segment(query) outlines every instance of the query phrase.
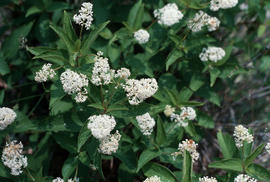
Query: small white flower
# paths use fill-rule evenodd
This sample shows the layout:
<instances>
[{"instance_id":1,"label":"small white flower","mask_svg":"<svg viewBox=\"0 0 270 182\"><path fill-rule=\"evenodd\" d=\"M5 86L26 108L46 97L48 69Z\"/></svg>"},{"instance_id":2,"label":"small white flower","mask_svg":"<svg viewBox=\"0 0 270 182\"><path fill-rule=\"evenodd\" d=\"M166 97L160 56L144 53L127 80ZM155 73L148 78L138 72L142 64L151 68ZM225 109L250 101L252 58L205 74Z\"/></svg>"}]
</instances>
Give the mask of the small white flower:
<instances>
[{"instance_id":1,"label":"small white flower","mask_svg":"<svg viewBox=\"0 0 270 182\"><path fill-rule=\"evenodd\" d=\"M17 176L21 174L23 172L22 169L22 168L26 168L28 164L27 161L27 157L22 155L23 149L23 145L20 141L18 144L16 140L15 140L8 143L6 143L6 145L3 151L2 156L2 160L4 165L11 169L11 175Z\"/></svg>"},{"instance_id":2,"label":"small white flower","mask_svg":"<svg viewBox=\"0 0 270 182\"><path fill-rule=\"evenodd\" d=\"M237 147L239 148L243 146L245 140L248 143L252 143L253 141L253 135L250 134L248 130L248 129L241 125L239 125L235 127L234 134L233 134L235 141Z\"/></svg>"},{"instance_id":3,"label":"small white flower","mask_svg":"<svg viewBox=\"0 0 270 182\"><path fill-rule=\"evenodd\" d=\"M85 102L88 97L88 95L87 97L88 92L84 87L83 91L77 93L76 97L75 95L75 100L77 103L81 103Z\"/></svg>"},{"instance_id":4,"label":"small white flower","mask_svg":"<svg viewBox=\"0 0 270 182\"><path fill-rule=\"evenodd\" d=\"M265 147L266 151L270 154L270 143L269 141Z\"/></svg>"},{"instance_id":5,"label":"small white flower","mask_svg":"<svg viewBox=\"0 0 270 182\"><path fill-rule=\"evenodd\" d=\"M36 73L35 78L34 78L36 82L45 82L49 80L47 79L52 79L56 74L54 70L51 68L52 64L48 63L49 64L45 64L41 67L43 68L37 72Z\"/></svg>"},{"instance_id":6,"label":"small white flower","mask_svg":"<svg viewBox=\"0 0 270 182\"><path fill-rule=\"evenodd\" d=\"M102 85L106 85L110 84L114 76L114 70L111 70L108 62L108 58L102 57L103 54L100 50L95 57L95 61L93 70L92 71L92 75L91 82L95 85L97 86Z\"/></svg>"},{"instance_id":7,"label":"small white flower","mask_svg":"<svg viewBox=\"0 0 270 182\"><path fill-rule=\"evenodd\" d=\"M104 114L102 115L95 115L91 116L88 118L89 122L88 125L88 129L90 129L93 136L98 139L100 140L103 139L109 135L110 135L110 133L114 128L116 124L116 122L113 116L109 116L109 115Z\"/></svg>"},{"instance_id":8,"label":"small white flower","mask_svg":"<svg viewBox=\"0 0 270 182\"><path fill-rule=\"evenodd\" d=\"M206 176L206 177L199 178L199 182L218 182L216 178L212 177L210 177Z\"/></svg>"},{"instance_id":9,"label":"small white flower","mask_svg":"<svg viewBox=\"0 0 270 182\"><path fill-rule=\"evenodd\" d=\"M205 47L202 51L199 56L199 57L203 62L210 61L215 62L215 63L222 59L226 55L225 51L221 48L217 47L209 47L206 49Z\"/></svg>"},{"instance_id":10,"label":"small white flower","mask_svg":"<svg viewBox=\"0 0 270 182\"><path fill-rule=\"evenodd\" d=\"M175 108L170 105L166 105L165 108L164 112L165 116L169 117L175 112Z\"/></svg>"},{"instance_id":11,"label":"small white flower","mask_svg":"<svg viewBox=\"0 0 270 182\"><path fill-rule=\"evenodd\" d=\"M181 112L180 114L172 113L170 117L172 121L176 122L179 126L183 126L184 127L188 126L188 122L184 121L187 120L194 120L196 117L196 111L191 107L181 107Z\"/></svg>"},{"instance_id":12,"label":"small white flower","mask_svg":"<svg viewBox=\"0 0 270 182\"><path fill-rule=\"evenodd\" d=\"M104 154L111 155L111 154L116 152L118 148L120 139L121 139L121 136L119 132L117 130L115 134L113 134L109 135L103 139L100 140L99 151L99 152Z\"/></svg>"},{"instance_id":13,"label":"small white flower","mask_svg":"<svg viewBox=\"0 0 270 182\"><path fill-rule=\"evenodd\" d=\"M87 30L90 29L91 23L92 25L93 17L93 6L92 4L88 2L89 3L84 2L86 3L83 3L81 9L79 10L79 14L75 14L73 18L73 19L75 23L80 25L81 26L86 28Z\"/></svg>"},{"instance_id":14,"label":"small white flower","mask_svg":"<svg viewBox=\"0 0 270 182\"><path fill-rule=\"evenodd\" d=\"M158 19L158 23L165 26L171 26L177 23L183 18L183 14L178 9L177 5L174 3L170 3L164 6L164 7L160 9L156 9L154 12L154 17Z\"/></svg>"},{"instance_id":15,"label":"small white flower","mask_svg":"<svg viewBox=\"0 0 270 182\"><path fill-rule=\"evenodd\" d=\"M144 101L146 99L150 97L155 94L158 89L158 85L156 80L153 77L152 79L148 78L144 78L139 80L133 79L129 79L125 82L127 83L123 85L124 90L126 91L129 102L132 105L137 105Z\"/></svg>"},{"instance_id":16,"label":"small white flower","mask_svg":"<svg viewBox=\"0 0 270 182\"><path fill-rule=\"evenodd\" d=\"M199 153L197 152L197 148L198 144L197 144L192 140L185 139L187 140L183 141L181 142L183 143L179 143L178 149L179 151L172 154L173 155L175 156L180 155L184 155L185 151L189 152L189 153L191 157L193 162L197 161L199 158Z\"/></svg>"},{"instance_id":17,"label":"small white flower","mask_svg":"<svg viewBox=\"0 0 270 182\"><path fill-rule=\"evenodd\" d=\"M141 29L139 30L134 33L134 37L139 44L144 44L148 42L150 37L150 34L145 30Z\"/></svg>"},{"instance_id":18,"label":"small white flower","mask_svg":"<svg viewBox=\"0 0 270 182\"><path fill-rule=\"evenodd\" d=\"M76 179L68 179L68 182L79 182L79 178L74 178Z\"/></svg>"},{"instance_id":19,"label":"small white flower","mask_svg":"<svg viewBox=\"0 0 270 182\"><path fill-rule=\"evenodd\" d=\"M250 177L250 176L243 174L241 174L237 176L234 180L234 182L257 182L257 180L253 178Z\"/></svg>"},{"instance_id":20,"label":"small white flower","mask_svg":"<svg viewBox=\"0 0 270 182\"><path fill-rule=\"evenodd\" d=\"M160 178L161 177L156 176L152 176L144 180L144 182L162 182Z\"/></svg>"},{"instance_id":21,"label":"small white flower","mask_svg":"<svg viewBox=\"0 0 270 182\"><path fill-rule=\"evenodd\" d=\"M239 8L241 8L239 9L243 11L248 10L248 6L249 7L247 3L242 3L243 4L240 4Z\"/></svg>"},{"instance_id":22,"label":"small white flower","mask_svg":"<svg viewBox=\"0 0 270 182\"><path fill-rule=\"evenodd\" d=\"M2 107L1 109L0 107L0 130L4 130L6 127L12 123L13 123L16 118L16 113L11 109L6 107Z\"/></svg>"},{"instance_id":23,"label":"small white flower","mask_svg":"<svg viewBox=\"0 0 270 182\"><path fill-rule=\"evenodd\" d=\"M116 74L113 76L116 78L121 78L127 80L125 79L129 79L128 78L131 74L129 69L125 68L120 68L122 69L117 70Z\"/></svg>"},{"instance_id":24,"label":"small white flower","mask_svg":"<svg viewBox=\"0 0 270 182\"><path fill-rule=\"evenodd\" d=\"M145 135L151 135L152 132L155 125L155 120L151 117L149 113L145 113L145 114L138 116L136 116L136 119L140 128L141 132Z\"/></svg>"},{"instance_id":25,"label":"small white flower","mask_svg":"<svg viewBox=\"0 0 270 182\"><path fill-rule=\"evenodd\" d=\"M58 177L52 180L54 181L51 182L64 182L64 180L59 177Z\"/></svg>"},{"instance_id":26,"label":"small white flower","mask_svg":"<svg viewBox=\"0 0 270 182\"><path fill-rule=\"evenodd\" d=\"M218 11L220 9L226 9L235 7L238 3L238 0L211 0L210 5L210 10L214 11Z\"/></svg>"}]
</instances>

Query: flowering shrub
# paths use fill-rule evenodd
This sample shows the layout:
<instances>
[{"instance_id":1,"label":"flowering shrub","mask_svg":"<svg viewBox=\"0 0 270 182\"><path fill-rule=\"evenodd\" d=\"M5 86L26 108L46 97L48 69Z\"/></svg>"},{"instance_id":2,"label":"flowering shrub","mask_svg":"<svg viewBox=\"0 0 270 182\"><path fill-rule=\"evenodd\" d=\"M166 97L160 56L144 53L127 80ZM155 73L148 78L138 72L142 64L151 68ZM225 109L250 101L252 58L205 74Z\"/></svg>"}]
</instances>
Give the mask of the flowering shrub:
<instances>
[{"instance_id":1,"label":"flowering shrub","mask_svg":"<svg viewBox=\"0 0 270 182\"><path fill-rule=\"evenodd\" d=\"M270 171L256 160L263 152L270 153L270 144L259 139L251 127L247 127L240 122L233 127L234 131L219 126L219 131L215 130L216 119L213 111L222 110L222 90L228 87L226 83L245 73L245 68L234 56L244 43L234 37L238 30L232 27L238 23L234 18L256 13L256 8L261 10L266 5L270 4L265 2L259 3L240 4L237 0L172 0L168 1L159 0L117 1L96 0L79 4L71 1L17 1L3 1L3 6L22 6L27 23L16 30L4 41L3 46L0 73L8 85L2 84L4 89L0 94L0 127L3 150L0 176L1 181L74 182L120 181L169 182L241 182L270 181ZM210 154L211 148L217 149L205 166L206 157L202 149L206 141ZM29 87L18 90L11 85L15 82L22 82ZM267 30L262 24L257 33L260 38ZM21 51L18 44L11 46L11 42L21 40ZM19 67L12 71L12 65ZM248 6L248 13L243 5ZM265 15L257 14L261 18ZM210 142L215 141L216 146ZM15 102L10 99L15 97ZM36 98L31 102L27 101Z\"/></svg>"}]
</instances>

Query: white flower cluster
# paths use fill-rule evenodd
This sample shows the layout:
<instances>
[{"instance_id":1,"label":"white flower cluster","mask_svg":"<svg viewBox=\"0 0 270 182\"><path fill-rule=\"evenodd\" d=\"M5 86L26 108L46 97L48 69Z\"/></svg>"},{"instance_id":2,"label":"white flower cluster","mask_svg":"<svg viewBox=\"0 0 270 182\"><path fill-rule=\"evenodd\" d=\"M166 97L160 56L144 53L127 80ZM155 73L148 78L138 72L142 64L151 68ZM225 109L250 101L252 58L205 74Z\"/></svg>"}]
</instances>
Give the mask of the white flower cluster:
<instances>
[{"instance_id":1,"label":"white flower cluster","mask_svg":"<svg viewBox=\"0 0 270 182\"><path fill-rule=\"evenodd\" d=\"M45 64L41 67L43 68L37 72L36 73L35 78L34 78L36 82L45 82L49 80L47 79L52 79L56 74L54 70L51 68L52 64L48 63L49 64Z\"/></svg>"},{"instance_id":2,"label":"white flower cluster","mask_svg":"<svg viewBox=\"0 0 270 182\"><path fill-rule=\"evenodd\" d=\"M91 130L92 135L96 138L100 140L103 139L109 135L110 135L110 133L114 128L116 124L116 122L113 116L105 115L107 114L103 114L101 115L95 115L91 116L88 118L89 122L88 125L88 129Z\"/></svg>"},{"instance_id":3,"label":"white flower cluster","mask_svg":"<svg viewBox=\"0 0 270 182\"><path fill-rule=\"evenodd\" d=\"M206 176L206 177L199 178L199 182L218 182L216 178L212 177L210 177Z\"/></svg>"},{"instance_id":4,"label":"white flower cluster","mask_svg":"<svg viewBox=\"0 0 270 182\"><path fill-rule=\"evenodd\" d=\"M133 79L129 79L127 80L125 85L123 85L124 90L127 92L127 96L131 105L137 105L144 101L146 99L150 97L155 94L158 89L158 85L156 79L152 78L153 79L148 78L144 78L139 80Z\"/></svg>"},{"instance_id":5,"label":"white flower cluster","mask_svg":"<svg viewBox=\"0 0 270 182\"><path fill-rule=\"evenodd\" d=\"M139 44L144 44L148 42L150 37L149 33L145 30L141 29L139 30L134 33L134 37Z\"/></svg>"},{"instance_id":6,"label":"white flower cluster","mask_svg":"<svg viewBox=\"0 0 270 182\"><path fill-rule=\"evenodd\" d=\"M11 174L16 176L21 174L23 172L22 169L22 168L26 168L28 164L27 161L27 157L22 155L23 150L23 146L21 142L17 143L17 141L15 140L8 143L6 143L6 145L3 151L2 156L2 160L4 165L11 169Z\"/></svg>"},{"instance_id":7,"label":"white flower cluster","mask_svg":"<svg viewBox=\"0 0 270 182\"><path fill-rule=\"evenodd\" d=\"M207 48L203 48L202 52L200 53L199 57L203 62L210 61L215 62L215 63L222 59L225 55L226 54L225 52L222 48L218 47L211 46L206 49Z\"/></svg>"},{"instance_id":8,"label":"white flower cluster","mask_svg":"<svg viewBox=\"0 0 270 182\"><path fill-rule=\"evenodd\" d=\"M210 10L214 11L218 11L220 9L226 9L235 7L238 3L238 0L211 0L210 5Z\"/></svg>"},{"instance_id":9,"label":"white flower cluster","mask_svg":"<svg viewBox=\"0 0 270 182\"><path fill-rule=\"evenodd\" d=\"M181 112L180 114L172 113L170 116L171 120L175 122L180 126L181 126L185 127L188 126L188 122L184 121L187 120L194 120L196 117L196 111L191 107L181 107Z\"/></svg>"},{"instance_id":10,"label":"white flower cluster","mask_svg":"<svg viewBox=\"0 0 270 182\"><path fill-rule=\"evenodd\" d=\"M172 155L176 156L180 154L181 155L182 155L186 152L185 151L189 152L189 153L191 156L193 162L197 161L199 158L199 154L196 149L197 149L198 144L196 144L193 140L189 140L187 138L184 142L183 140L181 144L180 142L178 148L179 152L176 152L172 154Z\"/></svg>"},{"instance_id":11,"label":"white flower cluster","mask_svg":"<svg viewBox=\"0 0 270 182\"><path fill-rule=\"evenodd\" d=\"M88 80L86 75L79 73L79 74L75 72L68 69L66 71L61 74L60 79L63 86L64 91L69 95L76 94L75 101L76 99L76 102L80 103L84 102L87 98L87 95L88 91L83 87L87 87L88 85Z\"/></svg>"},{"instance_id":12,"label":"white flower cluster","mask_svg":"<svg viewBox=\"0 0 270 182\"><path fill-rule=\"evenodd\" d=\"M242 174L238 175L234 180L234 182L257 182L257 180L253 178L250 177L250 176Z\"/></svg>"},{"instance_id":13,"label":"white flower cluster","mask_svg":"<svg viewBox=\"0 0 270 182\"><path fill-rule=\"evenodd\" d=\"M169 117L175 112L175 108L170 105L166 105L165 108L164 112L165 116Z\"/></svg>"},{"instance_id":14,"label":"white flower cluster","mask_svg":"<svg viewBox=\"0 0 270 182\"><path fill-rule=\"evenodd\" d=\"M4 130L6 127L12 123L13 123L16 118L16 113L11 109L6 107L2 107L1 109L0 107L0 130Z\"/></svg>"},{"instance_id":15,"label":"white flower cluster","mask_svg":"<svg viewBox=\"0 0 270 182\"><path fill-rule=\"evenodd\" d=\"M103 139L101 141L100 139L99 152L104 154L111 155L111 154L116 152L118 148L120 139L121 139L121 136L119 132L117 130L115 134L113 134L109 135Z\"/></svg>"},{"instance_id":16,"label":"white flower cluster","mask_svg":"<svg viewBox=\"0 0 270 182\"><path fill-rule=\"evenodd\" d=\"M154 12L154 17L158 19L158 23L165 26L171 26L177 23L183 18L183 14L178 9L177 5L174 3L170 3L164 6L164 7L160 9L156 9Z\"/></svg>"},{"instance_id":17,"label":"white flower cluster","mask_svg":"<svg viewBox=\"0 0 270 182\"><path fill-rule=\"evenodd\" d=\"M88 2L89 3L84 2L86 3L82 3L82 6L80 10L79 9L79 14L75 14L73 18L74 22L77 24L78 24L83 27L84 26L87 30L90 29L91 23L92 25L93 17L93 6L92 4Z\"/></svg>"},{"instance_id":18,"label":"white flower cluster","mask_svg":"<svg viewBox=\"0 0 270 182\"><path fill-rule=\"evenodd\" d=\"M197 32L201 31L204 26L207 26L209 32L210 31L214 31L218 29L220 24L220 22L216 17L212 17L210 16L206 13L202 11L198 11L200 12L196 13L193 19L189 20L187 25L189 29L193 32Z\"/></svg>"},{"instance_id":19,"label":"white flower cluster","mask_svg":"<svg viewBox=\"0 0 270 182\"><path fill-rule=\"evenodd\" d=\"M103 54L100 50L95 57L95 61L93 70L92 71L92 76L91 81L94 85L98 86L101 85L105 85L110 84L113 78L114 74L114 70L111 70L108 62L108 58L104 57L102 57Z\"/></svg>"},{"instance_id":20,"label":"white flower cluster","mask_svg":"<svg viewBox=\"0 0 270 182\"><path fill-rule=\"evenodd\" d=\"M266 151L270 154L270 143L269 141L265 147Z\"/></svg>"},{"instance_id":21,"label":"white flower cluster","mask_svg":"<svg viewBox=\"0 0 270 182\"><path fill-rule=\"evenodd\" d=\"M116 74L113 76L116 78L121 78L125 80L128 79L131 74L129 69L125 68L120 68L122 69L117 70Z\"/></svg>"},{"instance_id":22,"label":"white flower cluster","mask_svg":"<svg viewBox=\"0 0 270 182\"><path fill-rule=\"evenodd\" d=\"M156 176L152 176L143 181L144 182L161 182L161 181L160 177Z\"/></svg>"},{"instance_id":23,"label":"white flower cluster","mask_svg":"<svg viewBox=\"0 0 270 182\"><path fill-rule=\"evenodd\" d=\"M52 180L54 181L51 182L64 182L64 180L62 178L58 177ZM74 180L72 179L68 179L68 181L66 182L79 182L79 178L75 178Z\"/></svg>"},{"instance_id":24,"label":"white flower cluster","mask_svg":"<svg viewBox=\"0 0 270 182\"><path fill-rule=\"evenodd\" d=\"M152 132L155 125L155 120L151 117L149 113L148 112L142 115L136 116L136 119L140 128L141 132L144 134L142 135L151 135Z\"/></svg>"},{"instance_id":25,"label":"white flower cluster","mask_svg":"<svg viewBox=\"0 0 270 182\"><path fill-rule=\"evenodd\" d=\"M248 143L252 143L253 141L253 135L250 134L248 130L248 129L241 125L239 125L235 127L234 134L233 134L235 141L237 147L239 148L243 146L245 140Z\"/></svg>"}]
</instances>

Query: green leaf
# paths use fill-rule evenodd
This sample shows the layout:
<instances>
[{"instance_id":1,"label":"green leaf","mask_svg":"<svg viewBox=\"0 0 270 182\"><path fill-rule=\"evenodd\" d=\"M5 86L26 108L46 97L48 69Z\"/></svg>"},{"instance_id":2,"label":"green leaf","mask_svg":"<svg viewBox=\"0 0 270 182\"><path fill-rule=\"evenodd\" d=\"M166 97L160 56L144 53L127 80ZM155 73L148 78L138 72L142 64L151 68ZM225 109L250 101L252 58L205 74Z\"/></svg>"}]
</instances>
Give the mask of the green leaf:
<instances>
[{"instance_id":1,"label":"green leaf","mask_svg":"<svg viewBox=\"0 0 270 182\"><path fill-rule=\"evenodd\" d=\"M27 11L25 16L26 18L29 17L29 16L34 14L41 13L43 10L38 7L34 6L30 7Z\"/></svg>"},{"instance_id":2,"label":"green leaf","mask_svg":"<svg viewBox=\"0 0 270 182\"><path fill-rule=\"evenodd\" d=\"M216 68L213 69L211 69L210 72L210 85L211 87L215 84L216 80L220 74L222 72Z\"/></svg>"},{"instance_id":3,"label":"green leaf","mask_svg":"<svg viewBox=\"0 0 270 182\"><path fill-rule=\"evenodd\" d=\"M242 161L240 159L236 158L231 158L233 159L226 159L219 161L214 162L208 165L209 168L216 168L220 169L229 170L240 172L243 172L242 165Z\"/></svg>"},{"instance_id":4,"label":"green leaf","mask_svg":"<svg viewBox=\"0 0 270 182\"><path fill-rule=\"evenodd\" d=\"M86 54L89 50L91 46L97 38L98 36L109 23L111 21L107 21L99 25L91 32L87 38L83 43L82 46L83 44L81 51Z\"/></svg>"},{"instance_id":5,"label":"green leaf","mask_svg":"<svg viewBox=\"0 0 270 182\"><path fill-rule=\"evenodd\" d=\"M200 74L194 73L192 76L189 86L191 90L195 92L196 91L202 86L204 85L204 80L202 76Z\"/></svg>"},{"instance_id":6,"label":"green leaf","mask_svg":"<svg viewBox=\"0 0 270 182\"><path fill-rule=\"evenodd\" d=\"M260 25L258 29L257 34L258 37L262 37L266 30L266 26L264 25Z\"/></svg>"},{"instance_id":7,"label":"green leaf","mask_svg":"<svg viewBox=\"0 0 270 182\"><path fill-rule=\"evenodd\" d=\"M215 65L220 66L227 62L227 61L230 57L233 47L233 45L229 45L231 46L226 47L225 51L226 55L224 56L222 60L218 61Z\"/></svg>"},{"instance_id":8,"label":"green leaf","mask_svg":"<svg viewBox=\"0 0 270 182\"><path fill-rule=\"evenodd\" d=\"M157 129L156 140L157 144L161 145L162 144L165 142L166 142L167 139L165 131L162 120L161 121L161 117L158 117L157 124Z\"/></svg>"},{"instance_id":9,"label":"green leaf","mask_svg":"<svg viewBox=\"0 0 270 182\"><path fill-rule=\"evenodd\" d=\"M250 164L255 160L257 156L261 154L264 149L265 145L263 144L262 144L256 148L246 159L244 163L245 163L245 166L248 166Z\"/></svg>"},{"instance_id":10,"label":"green leaf","mask_svg":"<svg viewBox=\"0 0 270 182\"><path fill-rule=\"evenodd\" d=\"M178 59L183 56L183 52L177 49L174 49L168 56L166 63L166 71L169 69L170 65L171 65Z\"/></svg>"},{"instance_id":11,"label":"green leaf","mask_svg":"<svg viewBox=\"0 0 270 182\"><path fill-rule=\"evenodd\" d=\"M207 115L207 114L202 112L198 112L197 115L198 124L201 126L204 126L206 128L213 128L215 127L215 123L213 119L211 119L213 118Z\"/></svg>"},{"instance_id":12,"label":"green leaf","mask_svg":"<svg viewBox=\"0 0 270 182\"><path fill-rule=\"evenodd\" d=\"M104 108L102 104L103 103L95 103L91 104L87 105L87 106L97 109L104 110Z\"/></svg>"},{"instance_id":13,"label":"green leaf","mask_svg":"<svg viewBox=\"0 0 270 182\"><path fill-rule=\"evenodd\" d=\"M78 138L78 143L77 141L78 145L77 148L77 152L79 152L81 148L86 142L89 138L90 138L91 134L90 130L87 128L88 122L85 122L84 126L81 128Z\"/></svg>"},{"instance_id":14,"label":"green leaf","mask_svg":"<svg viewBox=\"0 0 270 182\"><path fill-rule=\"evenodd\" d=\"M53 134L53 138L55 139L56 143L57 143L64 149L65 149L71 153L75 153L77 152L76 148L77 150L77 137L74 136L73 133L65 132L58 132Z\"/></svg>"},{"instance_id":15,"label":"green leaf","mask_svg":"<svg viewBox=\"0 0 270 182\"><path fill-rule=\"evenodd\" d=\"M0 75L5 75L10 72L9 66L8 65L5 60L1 57L0 58Z\"/></svg>"},{"instance_id":16,"label":"green leaf","mask_svg":"<svg viewBox=\"0 0 270 182\"><path fill-rule=\"evenodd\" d=\"M69 157L64 163L62 170L62 175L64 180L66 181L72 174L75 170L78 164L78 160L77 157Z\"/></svg>"},{"instance_id":17,"label":"green leaf","mask_svg":"<svg viewBox=\"0 0 270 182\"><path fill-rule=\"evenodd\" d=\"M235 151L237 150L233 139L230 135L226 134L223 134L220 130L217 135L218 142L222 153L224 158L227 159L228 159L232 158Z\"/></svg>"},{"instance_id":18,"label":"green leaf","mask_svg":"<svg viewBox=\"0 0 270 182\"><path fill-rule=\"evenodd\" d=\"M185 151L184 156L183 165L183 169L182 182L192 182L192 159L188 151Z\"/></svg>"},{"instance_id":19,"label":"green leaf","mask_svg":"<svg viewBox=\"0 0 270 182\"><path fill-rule=\"evenodd\" d=\"M148 163L148 164L143 167L143 171L145 176L149 177L153 176L157 175L156 176L160 177L161 181L168 182L175 182L177 181L175 175L169 169L164 166L157 163L151 162Z\"/></svg>"},{"instance_id":20,"label":"green leaf","mask_svg":"<svg viewBox=\"0 0 270 182\"><path fill-rule=\"evenodd\" d=\"M247 167L246 171L248 175L249 174L251 176L253 176L262 181L266 182L270 181L270 171L263 167L259 165L255 164L251 164Z\"/></svg>"},{"instance_id":21,"label":"green leaf","mask_svg":"<svg viewBox=\"0 0 270 182\"><path fill-rule=\"evenodd\" d=\"M138 162L138 166L136 172L140 172L138 171L146 164L153 159L159 156L160 154L161 156L161 152L160 151L156 151L146 150L142 152L139 158Z\"/></svg>"},{"instance_id":22,"label":"green leaf","mask_svg":"<svg viewBox=\"0 0 270 182\"><path fill-rule=\"evenodd\" d=\"M63 28L65 32L68 36L71 41L75 42L77 39L78 38L75 32L71 22L70 17L66 11L64 11L63 26Z\"/></svg>"},{"instance_id":23,"label":"green leaf","mask_svg":"<svg viewBox=\"0 0 270 182\"><path fill-rule=\"evenodd\" d=\"M73 53L75 51L75 47L74 43L64 31L59 27L52 25L50 25L50 26L60 38L63 41L67 48L70 53Z\"/></svg>"},{"instance_id":24,"label":"green leaf","mask_svg":"<svg viewBox=\"0 0 270 182\"><path fill-rule=\"evenodd\" d=\"M130 27L134 29L135 30L139 28L141 28L142 22L143 22L144 12L144 3L143 5L142 0L139 0L131 9L129 12L128 18L128 22L127 22L129 26Z\"/></svg>"},{"instance_id":25,"label":"green leaf","mask_svg":"<svg viewBox=\"0 0 270 182\"><path fill-rule=\"evenodd\" d=\"M64 63L68 62L67 61L61 52L62 51L57 50L59 51L55 51L45 52L41 54L34 57L32 58L35 59L42 59L56 64L61 66L65 64Z\"/></svg>"}]
</instances>

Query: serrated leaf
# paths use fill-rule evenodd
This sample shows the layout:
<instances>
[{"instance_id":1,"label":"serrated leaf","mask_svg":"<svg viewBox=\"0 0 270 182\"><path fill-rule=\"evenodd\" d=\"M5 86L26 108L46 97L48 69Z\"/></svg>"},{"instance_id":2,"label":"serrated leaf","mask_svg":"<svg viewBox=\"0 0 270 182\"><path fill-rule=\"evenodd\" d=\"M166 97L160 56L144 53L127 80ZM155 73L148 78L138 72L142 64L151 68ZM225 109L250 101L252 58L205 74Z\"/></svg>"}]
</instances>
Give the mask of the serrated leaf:
<instances>
[{"instance_id":1,"label":"serrated leaf","mask_svg":"<svg viewBox=\"0 0 270 182\"><path fill-rule=\"evenodd\" d=\"M247 166L253 162L256 158L256 157L262 153L264 149L265 145L263 144L262 144L256 148L245 160L245 166Z\"/></svg>"},{"instance_id":2,"label":"serrated leaf","mask_svg":"<svg viewBox=\"0 0 270 182\"><path fill-rule=\"evenodd\" d=\"M200 74L194 73L192 76L189 86L192 91L196 91L204 85L204 80L202 76Z\"/></svg>"},{"instance_id":3,"label":"serrated leaf","mask_svg":"<svg viewBox=\"0 0 270 182\"><path fill-rule=\"evenodd\" d=\"M220 74L222 72L216 68L212 69L210 71L210 86L213 87L214 83L215 85L216 80Z\"/></svg>"},{"instance_id":4,"label":"serrated leaf","mask_svg":"<svg viewBox=\"0 0 270 182\"><path fill-rule=\"evenodd\" d=\"M64 163L62 170L62 175L64 180L66 181L72 174L75 170L78 164L78 160L77 157L69 157Z\"/></svg>"},{"instance_id":5,"label":"serrated leaf","mask_svg":"<svg viewBox=\"0 0 270 182\"><path fill-rule=\"evenodd\" d=\"M139 158L138 162L138 166L136 172L140 172L138 171L146 164L153 159L159 156L161 153L160 151L156 151L146 150L142 152Z\"/></svg>"},{"instance_id":6,"label":"serrated leaf","mask_svg":"<svg viewBox=\"0 0 270 182\"><path fill-rule=\"evenodd\" d=\"M78 145L77 148L77 152L79 152L81 148L86 142L90 137L91 135L91 133L87 126L88 124L88 122L85 122L84 126L81 128L78 138L78 143L77 141Z\"/></svg>"},{"instance_id":7,"label":"serrated leaf","mask_svg":"<svg viewBox=\"0 0 270 182\"><path fill-rule=\"evenodd\" d=\"M70 39L71 41L75 42L77 39L78 38L75 32L73 27L69 16L67 12L65 11L64 10L63 24L63 28L66 33Z\"/></svg>"},{"instance_id":8,"label":"serrated leaf","mask_svg":"<svg viewBox=\"0 0 270 182\"><path fill-rule=\"evenodd\" d=\"M133 28L135 30L138 28L140 28L143 20L144 12L144 6L142 2L142 0L139 0L131 9L129 12L127 23L128 23L129 27Z\"/></svg>"},{"instance_id":9,"label":"serrated leaf","mask_svg":"<svg viewBox=\"0 0 270 182\"><path fill-rule=\"evenodd\" d=\"M167 139L165 130L163 124L162 119L161 121L161 117L158 117L157 124L157 129L156 140L157 144L161 145L162 144L165 142L166 142Z\"/></svg>"},{"instance_id":10,"label":"serrated leaf","mask_svg":"<svg viewBox=\"0 0 270 182\"><path fill-rule=\"evenodd\" d=\"M223 134L220 130L217 135L218 142L222 153L224 158L227 159L228 159L232 158L234 153L237 149L236 150L235 144L233 139L230 135L226 134Z\"/></svg>"},{"instance_id":11,"label":"serrated leaf","mask_svg":"<svg viewBox=\"0 0 270 182\"><path fill-rule=\"evenodd\" d=\"M183 168L182 182L192 182L192 159L188 151L185 151L184 153Z\"/></svg>"},{"instance_id":12,"label":"serrated leaf","mask_svg":"<svg viewBox=\"0 0 270 182\"><path fill-rule=\"evenodd\" d=\"M250 174L248 175L253 176L262 181L266 182L270 181L270 171L263 167L257 164L250 164L247 168L246 170L247 174Z\"/></svg>"},{"instance_id":13,"label":"serrated leaf","mask_svg":"<svg viewBox=\"0 0 270 182\"><path fill-rule=\"evenodd\" d=\"M219 161L214 162L208 165L209 168L215 168L227 170L232 171L243 172L242 165L242 161L240 159L236 158L231 158L233 159L226 159Z\"/></svg>"},{"instance_id":14,"label":"serrated leaf","mask_svg":"<svg viewBox=\"0 0 270 182\"><path fill-rule=\"evenodd\" d=\"M174 49L168 56L166 63L166 72L172 64L178 59L183 56L183 52L177 49Z\"/></svg>"}]
</instances>

